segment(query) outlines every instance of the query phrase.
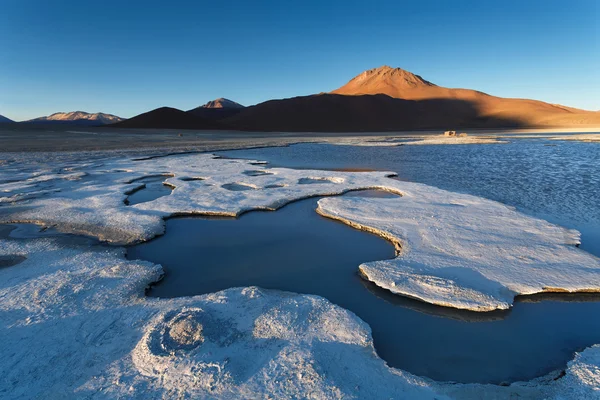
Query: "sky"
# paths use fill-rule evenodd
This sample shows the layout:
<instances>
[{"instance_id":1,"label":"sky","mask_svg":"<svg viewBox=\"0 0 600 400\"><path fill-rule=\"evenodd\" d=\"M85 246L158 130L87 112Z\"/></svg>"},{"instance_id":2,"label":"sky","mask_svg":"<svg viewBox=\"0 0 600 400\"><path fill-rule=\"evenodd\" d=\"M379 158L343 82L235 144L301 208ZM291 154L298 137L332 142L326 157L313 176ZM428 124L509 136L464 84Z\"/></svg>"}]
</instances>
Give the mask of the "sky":
<instances>
[{"instance_id":1,"label":"sky","mask_svg":"<svg viewBox=\"0 0 600 400\"><path fill-rule=\"evenodd\" d=\"M24 120L61 111L107 112L127 118L161 106L169 106L187 110L223 96L248 106L271 99L326 92L339 87L364 70L385 65L403 68L441 86L475 89L498 96L529 98L600 111L600 2L596 0L408 1L309 1L188 1L90 0L84 1L0 0L0 114L15 120Z\"/></svg>"}]
</instances>

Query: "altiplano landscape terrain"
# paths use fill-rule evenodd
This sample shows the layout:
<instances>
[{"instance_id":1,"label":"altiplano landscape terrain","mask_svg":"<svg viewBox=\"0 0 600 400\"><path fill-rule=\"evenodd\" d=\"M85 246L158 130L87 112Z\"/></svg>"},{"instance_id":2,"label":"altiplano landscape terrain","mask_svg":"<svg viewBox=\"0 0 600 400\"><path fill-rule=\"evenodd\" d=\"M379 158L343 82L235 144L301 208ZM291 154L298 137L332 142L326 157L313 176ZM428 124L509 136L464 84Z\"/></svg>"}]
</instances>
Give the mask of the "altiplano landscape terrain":
<instances>
[{"instance_id":1,"label":"altiplano landscape terrain","mask_svg":"<svg viewBox=\"0 0 600 400\"><path fill-rule=\"evenodd\" d=\"M0 24L0 400L83 399L456 400L600 400L600 52L598 48L599 7L596 0L516 1L286 1L168 2L104 0L100 2L25 0L1 2Z\"/></svg>"},{"instance_id":2,"label":"altiplano landscape terrain","mask_svg":"<svg viewBox=\"0 0 600 400\"><path fill-rule=\"evenodd\" d=\"M575 127L587 128L600 126L600 112L583 110L532 100L495 97L479 91L467 89L452 89L438 86L412 73L399 68L383 66L363 72L352 79L345 85L328 93L267 101L253 106L245 107L231 100L220 98L186 112L170 107L163 107L126 119L106 114L60 113L38 118L23 123L62 122L74 124L103 125L121 128L264 131L307 132L376 132L445 129L510 129Z\"/></svg>"}]
</instances>

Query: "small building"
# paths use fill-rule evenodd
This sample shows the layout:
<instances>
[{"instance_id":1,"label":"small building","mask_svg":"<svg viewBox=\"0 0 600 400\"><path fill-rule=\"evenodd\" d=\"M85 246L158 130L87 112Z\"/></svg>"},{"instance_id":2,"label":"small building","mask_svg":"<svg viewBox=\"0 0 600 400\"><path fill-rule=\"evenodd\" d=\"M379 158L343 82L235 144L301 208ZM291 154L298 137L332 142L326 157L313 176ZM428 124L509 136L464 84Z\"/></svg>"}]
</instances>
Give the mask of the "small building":
<instances>
[{"instance_id":1,"label":"small building","mask_svg":"<svg viewBox=\"0 0 600 400\"><path fill-rule=\"evenodd\" d=\"M456 131L445 131L444 134L444 136L451 137L456 136Z\"/></svg>"}]
</instances>

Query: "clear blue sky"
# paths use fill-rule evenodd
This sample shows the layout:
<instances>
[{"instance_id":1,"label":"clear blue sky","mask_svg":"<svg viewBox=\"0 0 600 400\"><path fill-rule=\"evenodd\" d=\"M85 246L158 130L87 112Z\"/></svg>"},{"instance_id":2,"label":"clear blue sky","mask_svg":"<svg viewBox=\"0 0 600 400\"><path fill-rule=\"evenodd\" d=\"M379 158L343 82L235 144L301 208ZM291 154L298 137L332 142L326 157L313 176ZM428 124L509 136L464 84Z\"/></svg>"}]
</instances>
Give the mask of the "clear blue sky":
<instances>
[{"instance_id":1,"label":"clear blue sky","mask_svg":"<svg viewBox=\"0 0 600 400\"><path fill-rule=\"evenodd\" d=\"M0 114L19 121L59 111L107 112L127 117L164 105L188 110L213 98L224 97L249 105L268 100L333 90L363 70L383 65L405 68L439 85L477 89L499 96L531 98L593 110L600 110L600 8L598 0L406 1L214 1L88 0L84 1L0 0Z\"/></svg>"}]
</instances>

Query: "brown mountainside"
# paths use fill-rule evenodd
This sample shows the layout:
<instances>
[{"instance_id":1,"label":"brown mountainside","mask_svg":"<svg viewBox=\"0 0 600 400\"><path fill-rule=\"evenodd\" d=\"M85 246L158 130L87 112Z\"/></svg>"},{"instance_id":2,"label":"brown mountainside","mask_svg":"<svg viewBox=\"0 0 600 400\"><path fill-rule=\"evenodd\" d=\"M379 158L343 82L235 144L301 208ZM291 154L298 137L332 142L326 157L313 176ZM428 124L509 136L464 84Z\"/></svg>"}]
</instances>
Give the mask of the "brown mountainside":
<instances>
[{"instance_id":1,"label":"brown mountainside","mask_svg":"<svg viewBox=\"0 0 600 400\"><path fill-rule=\"evenodd\" d=\"M188 113L202 118L214 120L219 120L230 117L235 115L245 108L243 105L225 98L219 98L208 102L201 106L187 111Z\"/></svg>"},{"instance_id":2,"label":"brown mountainside","mask_svg":"<svg viewBox=\"0 0 600 400\"><path fill-rule=\"evenodd\" d=\"M451 99L464 101L470 103L477 112L479 119L489 118L503 120L511 120L523 126L565 126L592 125L600 123L600 117L598 113L533 100L495 97L482 92L468 89L457 89L441 87L425 80L419 76L398 68L384 66L363 72L351 80L345 85L331 92L335 94L349 95L384 94L394 98L411 100Z\"/></svg>"}]
</instances>

